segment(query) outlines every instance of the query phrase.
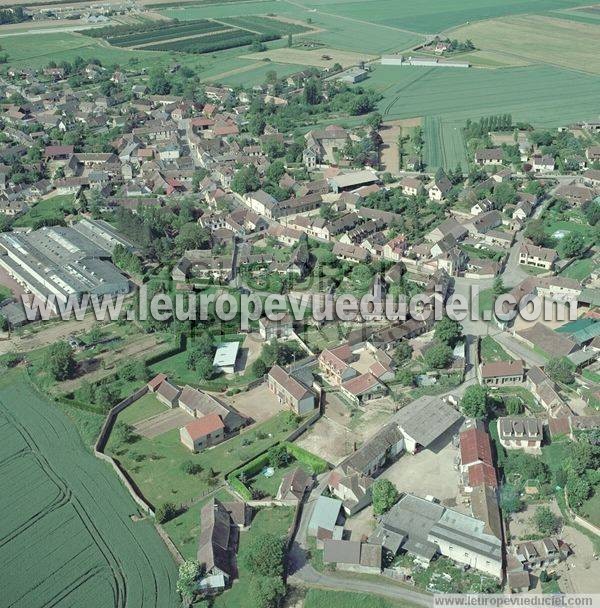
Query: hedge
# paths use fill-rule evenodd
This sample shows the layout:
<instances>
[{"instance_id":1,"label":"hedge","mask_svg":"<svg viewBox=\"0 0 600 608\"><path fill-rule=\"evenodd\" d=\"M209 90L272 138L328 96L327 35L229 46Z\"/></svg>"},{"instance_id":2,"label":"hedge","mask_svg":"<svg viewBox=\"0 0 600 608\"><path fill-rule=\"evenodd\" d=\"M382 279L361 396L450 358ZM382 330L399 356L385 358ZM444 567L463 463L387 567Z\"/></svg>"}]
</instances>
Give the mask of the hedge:
<instances>
[{"instance_id":1,"label":"hedge","mask_svg":"<svg viewBox=\"0 0 600 608\"><path fill-rule=\"evenodd\" d=\"M252 499L252 494L250 490L235 476L230 476L232 477L227 480L233 490L237 492L244 500L248 501Z\"/></svg>"},{"instance_id":2,"label":"hedge","mask_svg":"<svg viewBox=\"0 0 600 608\"><path fill-rule=\"evenodd\" d=\"M295 444L287 442L283 445L285 445L287 452L291 455L298 461L308 465L312 468L314 474L318 475L325 472L329 469L329 464L323 459L307 451Z\"/></svg>"}]
</instances>

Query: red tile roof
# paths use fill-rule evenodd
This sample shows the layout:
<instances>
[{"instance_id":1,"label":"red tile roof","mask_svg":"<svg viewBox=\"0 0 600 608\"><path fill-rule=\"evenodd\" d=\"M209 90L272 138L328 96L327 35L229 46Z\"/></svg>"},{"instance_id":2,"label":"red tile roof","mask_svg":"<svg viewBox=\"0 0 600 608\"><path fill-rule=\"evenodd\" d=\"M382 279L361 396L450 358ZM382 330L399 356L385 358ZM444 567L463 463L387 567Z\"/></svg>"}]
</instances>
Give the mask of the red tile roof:
<instances>
[{"instance_id":1,"label":"red tile roof","mask_svg":"<svg viewBox=\"0 0 600 608\"><path fill-rule=\"evenodd\" d=\"M487 464L493 466L491 447L489 436L485 431L475 428L470 428L460 434L460 442L461 462L464 467L478 462L482 462Z\"/></svg>"},{"instance_id":2,"label":"red tile roof","mask_svg":"<svg viewBox=\"0 0 600 608\"><path fill-rule=\"evenodd\" d=\"M147 383L149 389L153 391L155 391L162 383L164 381L168 378L167 377L164 373L160 373L152 379Z\"/></svg>"},{"instance_id":3,"label":"red tile roof","mask_svg":"<svg viewBox=\"0 0 600 608\"><path fill-rule=\"evenodd\" d=\"M470 467L468 471L469 485L472 487L483 485L490 486L496 488L498 485L494 467L486 463L479 463Z\"/></svg>"},{"instance_id":4,"label":"red tile roof","mask_svg":"<svg viewBox=\"0 0 600 608\"><path fill-rule=\"evenodd\" d=\"M524 365L522 360L512 360L510 361L497 361L482 365L481 372L483 378L506 377L524 374Z\"/></svg>"},{"instance_id":5,"label":"red tile roof","mask_svg":"<svg viewBox=\"0 0 600 608\"><path fill-rule=\"evenodd\" d=\"M199 419L194 420L185 426L185 428L193 441L224 428L224 424L220 416L216 413L212 413Z\"/></svg>"}]
</instances>

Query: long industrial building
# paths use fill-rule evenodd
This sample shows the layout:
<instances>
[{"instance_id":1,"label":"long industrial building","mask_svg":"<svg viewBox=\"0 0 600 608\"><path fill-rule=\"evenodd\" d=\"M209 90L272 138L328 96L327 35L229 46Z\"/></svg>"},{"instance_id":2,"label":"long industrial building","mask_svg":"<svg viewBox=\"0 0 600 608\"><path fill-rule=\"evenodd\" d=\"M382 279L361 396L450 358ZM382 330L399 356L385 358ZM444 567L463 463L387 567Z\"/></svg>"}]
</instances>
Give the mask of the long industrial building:
<instances>
[{"instance_id":1,"label":"long industrial building","mask_svg":"<svg viewBox=\"0 0 600 608\"><path fill-rule=\"evenodd\" d=\"M68 227L44 227L26 234L14 232L0 234L0 264L8 274L33 294L43 299L53 295L59 300L65 301L70 296L79 297L84 294L108 295L125 294L129 291L129 281L111 262L112 253L117 243L133 251L133 245L114 232L106 222L85 219Z\"/></svg>"}]
</instances>

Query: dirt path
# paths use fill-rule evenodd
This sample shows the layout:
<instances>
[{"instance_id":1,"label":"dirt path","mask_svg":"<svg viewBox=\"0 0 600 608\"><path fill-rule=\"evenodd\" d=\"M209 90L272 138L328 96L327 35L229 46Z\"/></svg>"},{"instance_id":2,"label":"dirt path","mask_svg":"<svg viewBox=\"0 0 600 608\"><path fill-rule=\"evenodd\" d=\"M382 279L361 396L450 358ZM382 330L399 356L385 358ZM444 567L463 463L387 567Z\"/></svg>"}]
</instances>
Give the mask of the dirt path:
<instances>
[{"instance_id":1,"label":"dirt path","mask_svg":"<svg viewBox=\"0 0 600 608\"><path fill-rule=\"evenodd\" d=\"M389 121L384 122L379 132L383 142L381 150L381 163L383 170L394 174L400 170L400 162L398 146L398 140L402 132L403 128L411 128L421 125L421 117L416 117L408 119Z\"/></svg>"}]
</instances>

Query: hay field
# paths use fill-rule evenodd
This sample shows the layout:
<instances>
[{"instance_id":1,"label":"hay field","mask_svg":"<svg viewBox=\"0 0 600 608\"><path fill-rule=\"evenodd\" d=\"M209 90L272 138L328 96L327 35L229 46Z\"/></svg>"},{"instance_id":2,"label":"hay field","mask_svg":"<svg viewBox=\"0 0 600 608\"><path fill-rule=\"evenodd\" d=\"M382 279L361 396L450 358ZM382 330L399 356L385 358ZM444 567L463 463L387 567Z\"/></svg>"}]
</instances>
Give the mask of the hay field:
<instances>
[{"instance_id":1,"label":"hay field","mask_svg":"<svg viewBox=\"0 0 600 608\"><path fill-rule=\"evenodd\" d=\"M572 20L536 15L529 15L489 20L471 24L452 31L451 37L462 40L471 39L477 48L488 54L495 54L499 61L509 61L514 57L532 64L539 63L559 66L596 74L600 74L600 24L584 23ZM477 52L472 55L477 56Z\"/></svg>"},{"instance_id":2,"label":"hay field","mask_svg":"<svg viewBox=\"0 0 600 608\"><path fill-rule=\"evenodd\" d=\"M344 68L355 65L362 61L368 62L374 60L377 56L345 51L341 51L325 47L316 49L306 50L284 47L286 48L271 49L264 52L242 55L241 58L256 61L268 59L273 62L312 66L320 68L327 68L339 63ZM327 56L331 59L323 59L323 56Z\"/></svg>"},{"instance_id":3,"label":"hay field","mask_svg":"<svg viewBox=\"0 0 600 608\"><path fill-rule=\"evenodd\" d=\"M466 153L466 147L462 130L464 124L458 122L446 121L439 117L427 116L424 122L423 134L425 143L423 157L429 171L441 167L447 169L454 169L459 163L465 170L468 165Z\"/></svg>"},{"instance_id":4,"label":"hay field","mask_svg":"<svg viewBox=\"0 0 600 608\"><path fill-rule=\"evenodd\" d=\"M138 514L136 506L109 467L94 457L84 446L75 429L58 408L36 392L23 371L13 370L0 377L0 477L4 490L0 495L0 569L2 581L2 606L31 608L85 606L89 608L175 608L178 604L175 590L176 572L175 564L149 521L132 522L131 515Z\"/></svg>"}]
</instances>

